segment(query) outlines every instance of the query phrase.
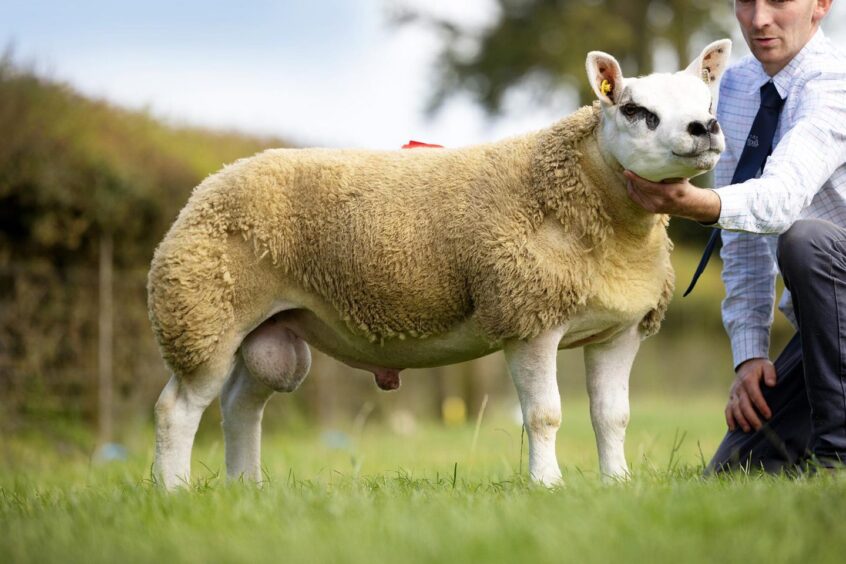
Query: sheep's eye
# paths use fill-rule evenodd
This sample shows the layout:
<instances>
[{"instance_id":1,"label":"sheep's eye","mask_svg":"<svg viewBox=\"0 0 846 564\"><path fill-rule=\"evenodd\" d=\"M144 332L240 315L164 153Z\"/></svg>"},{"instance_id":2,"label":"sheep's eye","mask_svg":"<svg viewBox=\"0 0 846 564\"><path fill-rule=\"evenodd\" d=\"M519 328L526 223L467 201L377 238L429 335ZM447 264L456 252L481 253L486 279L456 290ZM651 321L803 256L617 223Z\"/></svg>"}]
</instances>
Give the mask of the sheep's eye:
<instances>
[{"instance_id":1,"label":"sheep's eye","mask_svg":"<svg viewBox=\"0 0 846 564\"><path fill-rule=\"evenodd\" d=\"M650 130L655 130L658 126L660 122L660 118L654 113L642 106L632 103L621 106L620 110L625 117L632 122L643 119Z\"/></svg>"},{"instance_id":2,"label":"sheep's eye","mask_svg":"<svg viewBox=\"0 0 846 564\"><path fill-rule=\"evenodd\" d=\"M635 104L627 104L622 106L621 110L623 114L627 117L634 117L638 114L641 109L641 107Z\"/></svg>"},{"instance_id":3,"label":"sheep's eye","mask_svg":"<svg viewBox=\"0 0 846 564\"><path fill-rule=\"evenodd\" d=\"M644 109L646 116L645 114L645 118L647 126L650 130L655 130L658 126L660 122L659 117L655 114Z\"/></svg>"}]
</instances>

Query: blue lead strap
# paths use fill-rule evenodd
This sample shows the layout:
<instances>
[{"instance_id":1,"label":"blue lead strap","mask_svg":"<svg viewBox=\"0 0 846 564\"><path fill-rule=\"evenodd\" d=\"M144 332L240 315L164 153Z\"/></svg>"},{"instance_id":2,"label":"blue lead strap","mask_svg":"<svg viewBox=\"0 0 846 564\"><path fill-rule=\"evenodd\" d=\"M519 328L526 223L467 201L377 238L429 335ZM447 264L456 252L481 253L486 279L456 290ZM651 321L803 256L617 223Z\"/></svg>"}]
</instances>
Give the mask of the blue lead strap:
<instances>
[{"instance_id":1,"label":"blue lead strap","mask_svg":"<svg viewBox=\"0 0 846 564\"><path fill-rule=\"evenodd\" d=\"M709 261L711 255L720 237L721 229L715 228L712 232L707 243L702 256L690 283L683 295L684 298L692 291L697 281L705 269Z\"/></svg>"}]
</instances>

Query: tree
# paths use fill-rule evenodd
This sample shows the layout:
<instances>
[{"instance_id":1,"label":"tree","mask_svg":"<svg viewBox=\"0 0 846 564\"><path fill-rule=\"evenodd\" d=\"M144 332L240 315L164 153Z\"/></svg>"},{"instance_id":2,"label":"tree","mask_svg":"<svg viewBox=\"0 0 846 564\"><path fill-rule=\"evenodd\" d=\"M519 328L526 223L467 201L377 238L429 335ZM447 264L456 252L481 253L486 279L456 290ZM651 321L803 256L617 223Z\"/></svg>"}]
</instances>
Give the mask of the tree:
<instances>
[{"instance_id":1,"label":"tree","mask_svg":"<svg viewBox=\"0 0 846 564\"><path fill-rule=\"evenodd\" d=\"M627 75L648 74L653 70L653 53L659 44L670 48L682 65L689 61L691 38L700 33L708 41L728 35L726 23L729 3L704 0L496 0L500 16L492 27L480 30L462 28L451 22L418 13L404 13L396 19L401 23L415 22L432 26L441 31L445 40L438 57L436 84L429 100L429 111L436 112L450 96L467 92L491 115L501 112L505 94L516 86L534 83L541 96L567 88L576 90L582 103L588 103L594 96L584 77L585 54L592 49L615 53Z\"/></svg>"}]
</instances>

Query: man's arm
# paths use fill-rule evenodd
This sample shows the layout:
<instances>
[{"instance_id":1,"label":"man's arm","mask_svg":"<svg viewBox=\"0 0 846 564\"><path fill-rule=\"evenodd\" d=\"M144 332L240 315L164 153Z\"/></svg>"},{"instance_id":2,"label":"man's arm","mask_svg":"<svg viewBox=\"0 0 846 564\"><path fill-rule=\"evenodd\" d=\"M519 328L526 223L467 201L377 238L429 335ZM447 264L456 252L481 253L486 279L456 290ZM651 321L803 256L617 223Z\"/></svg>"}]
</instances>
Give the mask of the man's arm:
<instances>
[{"instance_id":1,"label":"man's arm","mask_svg":"<svg viewBox=\"0 0 846 564\"><path fill-rule=\"evenodd\" d=\"M760 178L718 189L722 204L718 225L724 229L759 233L782 233L788 229L838 167L846 163L846 74L814 79L804 86L798 106L800 113L793 127L779 141Z\"/></svg>"},{"instance_id":2,"label":"man's arm","mask_svg":"<svg viewBox=\"0 0 846 564\"><path fill-rule=\"evenodd\" d=\"M835 170L846 162L846 75L839 79L813 80L803 89L802 114L794 125L780 141L768 161L763 175L759 178L713 190L700 190L684 180L656 184L627 171L630 198L645 209L657 213L667 213L731 230L758 233L779 233L788 229Z\"/></svg>"},{"instance_id":3,"label":"man's arm","mask_svg":"<svg viewBox=\"0 0 846 564\"><path fill-rule=\"evenodd\" d=\"M723 244L720 253L723 264L722 277L726 292L722 305L723 324L730 338L735 370L743 362L752 358L767 358L769 353L770 330L773 320L775 293L775 277L777 273L770 237L751 234L723 231L721 235Z\"/></svg>"},{"instance_id":4,"label":"man's arm","mask_svg":"<svg viewBox=\"0 0 846 564\"><path fill-rule=\"evenodd\" d=\"M733 431L738 425L745 431L758 428L762 425L761 416L767 420L772 414L761 392L761 381L770 386L775 385L776 379L775 369L769 359L770 328L773 318L776 267L770 237L758 235L723 231L721 257L723 261L722 275L727 294L722 304L723 323L731 342L736 376L732 385L725 411L727 426Z\"/></svg>"},{"instance_id":5,"label":"man's arm","mask_svg":"<svg viewBox=\"0 0 846 564\"><path fill-rule=\"evenodd\" d=\"M662 213L693 220L707 225L714 224L720 218L721 200L714 190L697 188L686 179L677 179L665 181L661 183L654 183L643 178L626 169L624 174L628 180L627 185L628 194L631 199L646 210L655 213Z\"/></svg>"}]
</instances>

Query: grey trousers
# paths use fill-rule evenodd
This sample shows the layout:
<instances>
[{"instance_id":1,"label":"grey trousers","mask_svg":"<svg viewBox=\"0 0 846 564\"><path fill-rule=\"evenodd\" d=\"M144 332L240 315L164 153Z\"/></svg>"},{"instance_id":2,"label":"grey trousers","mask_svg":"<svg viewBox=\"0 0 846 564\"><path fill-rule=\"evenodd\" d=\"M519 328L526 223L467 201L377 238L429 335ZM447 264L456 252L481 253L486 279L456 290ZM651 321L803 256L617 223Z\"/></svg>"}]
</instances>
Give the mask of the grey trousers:
<instances>
[{"instance_id":1,"label":"grey trousers","mask_svg":"<svg viewBox=\"0 0 846 564\"><path fill-rule=\"evenodd\" d=\"M791 292L799 330L775 361L777 384L772 388L762 385L762 391L773 415L758 431L743 432L740 428L727 433L705 472L721 472L744 468L776 472L797 470L813 456L823 466L846 462L846 230L827 221L809 219L797 221L778 241L778 263L786 285Z\"/></svg>"}]
</instances>

